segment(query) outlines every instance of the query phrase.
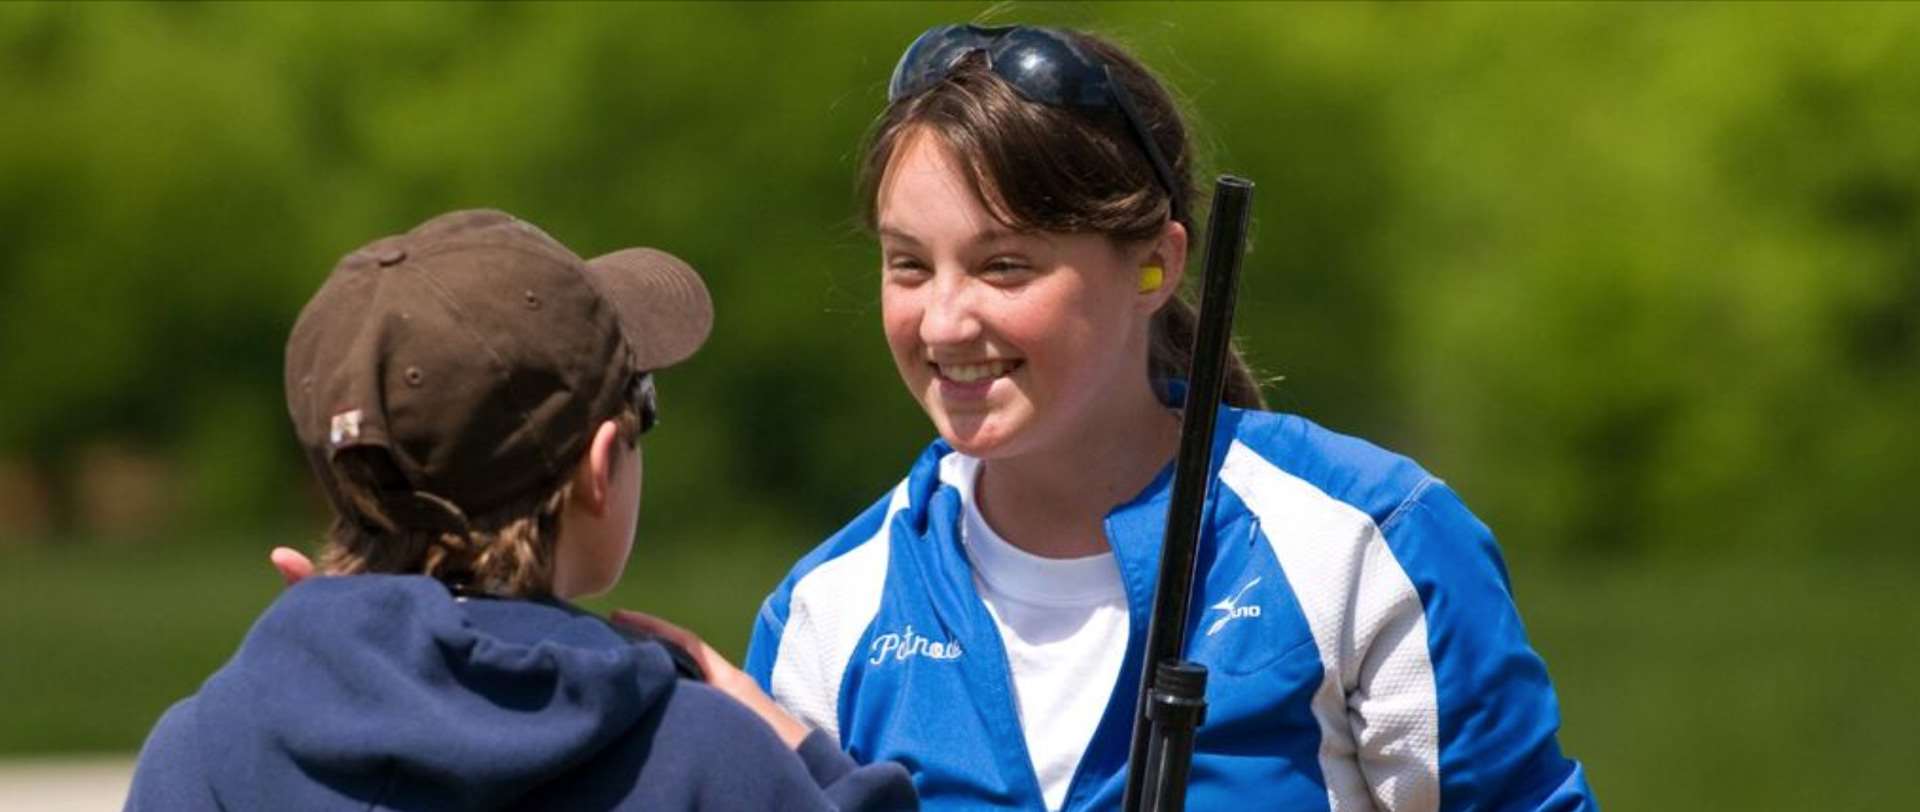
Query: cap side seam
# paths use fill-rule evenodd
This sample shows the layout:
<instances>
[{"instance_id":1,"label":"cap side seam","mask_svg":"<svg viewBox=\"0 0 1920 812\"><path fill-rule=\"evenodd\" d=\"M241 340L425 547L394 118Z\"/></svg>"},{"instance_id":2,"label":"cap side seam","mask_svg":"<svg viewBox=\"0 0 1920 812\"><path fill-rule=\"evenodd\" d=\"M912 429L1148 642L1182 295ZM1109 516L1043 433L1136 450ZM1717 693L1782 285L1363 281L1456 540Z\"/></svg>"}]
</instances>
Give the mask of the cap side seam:
<instances>
[{"instance_id":1,"label":"cap side seam","mask_svg":"<svg viewBox=\"0 0 1920 812\"><path fill-rule=\"evenodd\" d=\"M530 411L520 399L507 372L508 365L490 343L469 325L467 312L459 304L454 296L442 286L438 278L424 268L418 268L426 284L442 302L455 316L459 329L468 334L487 354L495 373L500 379L501 385L522 425L531 425L533 421ZM535 443L538 453L547 466L549 477L561 476L562 470L556 463L545 444Z\"/></svg>"}]
</instances>

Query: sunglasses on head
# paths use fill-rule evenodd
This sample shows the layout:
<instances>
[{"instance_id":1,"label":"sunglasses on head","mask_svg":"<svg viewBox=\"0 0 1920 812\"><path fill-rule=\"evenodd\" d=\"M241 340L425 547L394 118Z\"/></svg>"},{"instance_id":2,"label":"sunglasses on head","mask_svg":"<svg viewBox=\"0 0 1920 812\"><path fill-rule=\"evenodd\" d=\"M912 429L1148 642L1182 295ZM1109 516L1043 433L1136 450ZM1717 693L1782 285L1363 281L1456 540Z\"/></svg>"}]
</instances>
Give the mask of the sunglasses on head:
<instances>
[{"instance_id":1,"label":"sunglasses on head","mask_svg":"<svg viewBox=\"0 0 1920 812\"><path fill-rule=\"evenodd\" d=\"M638 416L638 429L634 439L637 441L639 436L647 433L659 423L657 395L652 373L646 372L638 375L634 378L629 395L630 401Z\"/></svg>"},{"instance_id":2,"label":"sunglasses on head","mask_svg":"<svg viewBox=\"0 0 1920 812\"><path fill-rule=\"evenodd\" d=\"M962 60L975 53L984 53L989 68L1027 100L1057 107L1088 109L1118 108L1169 196L1175 220L1183 219L1174 173L1147 128L1131 96L1106 63L1081 51L1068 37L1050 29L1021 26L940 25L925 31L904 51L892 75L888 91L890 104L918 94L945 79Z\"/></svg>"}]
</instances>

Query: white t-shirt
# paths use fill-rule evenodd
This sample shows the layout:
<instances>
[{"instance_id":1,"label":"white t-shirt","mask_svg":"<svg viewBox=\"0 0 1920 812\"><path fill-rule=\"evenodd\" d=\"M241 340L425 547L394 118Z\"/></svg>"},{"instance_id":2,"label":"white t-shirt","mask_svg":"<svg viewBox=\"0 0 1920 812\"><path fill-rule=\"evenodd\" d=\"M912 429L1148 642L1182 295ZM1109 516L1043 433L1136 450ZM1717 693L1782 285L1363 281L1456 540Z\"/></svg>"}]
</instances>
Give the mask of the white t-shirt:
<instances>
[{"instance_id":1,"label":"white t-shirt","mask_svg":"<svg viewBox=\"0 0 1920 812\"><path fill-rule=\"evenodd\" d=\"M998 628L1007 654L1020 722L1047 807L1060 810L1072 777L1115 688L1128 638L1129 614L1125 590L1112 552L1072 560L1040 557L1014 547L986 524L973 495L980 464L968 458L956 485L965 507L960 533L974 570L976 586Z\"/></svg>"}]
</instances>

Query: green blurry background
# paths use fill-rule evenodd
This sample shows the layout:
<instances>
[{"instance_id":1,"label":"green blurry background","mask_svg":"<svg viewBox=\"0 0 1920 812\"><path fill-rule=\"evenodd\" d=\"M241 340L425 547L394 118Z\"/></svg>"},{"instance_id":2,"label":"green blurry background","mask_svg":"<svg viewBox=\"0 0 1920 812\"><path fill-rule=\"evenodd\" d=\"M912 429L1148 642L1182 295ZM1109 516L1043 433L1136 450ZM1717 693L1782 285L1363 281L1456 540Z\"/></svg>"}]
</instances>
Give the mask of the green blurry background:
<instances>
[{"instance_id":1,"label":"green blurry background","mask_svg":"<svg viewBox=\"0 0 1920 812\"><path fill-rule=\"evenodd\" d=\"M134 750L158 713L219 665L278 587L264 554L275 543L311 544L321 523L280 399L280 352L297 310L341 253L450 208L495 205L530 219L587 255L638 242L669 248L704 270L718 305L717 333L698 359L661 380L665 426L648 440L648 478L637 559L623 588L594 607L633 606L674 616L737 655L759 601L792 560L894 482L931 430L895 379L877 324L874 248L853 222L852 173L896 54L926 25L981 17L1090 27L1125 41L1181 91L1215 167L1255 178L1260 189L1237 326L1278 407L1407 452L1450 480L1502 537L1523 613L1561 691L1564 747L1588 764L1600 799L1613 809L1863 809L1901 806L1920 750L1920 603L1911 596L1916 531L1902 513L1920 478L1920 6L1754 5L1229 5L0 5L0 756Z\"/></svg>"}]
</instances>

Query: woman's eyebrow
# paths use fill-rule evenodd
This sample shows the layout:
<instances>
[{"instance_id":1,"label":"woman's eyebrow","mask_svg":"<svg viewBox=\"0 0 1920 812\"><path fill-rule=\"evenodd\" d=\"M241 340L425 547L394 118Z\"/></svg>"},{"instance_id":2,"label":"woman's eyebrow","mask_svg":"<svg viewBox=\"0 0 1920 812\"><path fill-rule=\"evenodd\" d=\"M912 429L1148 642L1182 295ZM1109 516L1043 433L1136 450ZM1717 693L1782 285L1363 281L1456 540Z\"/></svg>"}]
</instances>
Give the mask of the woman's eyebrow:
<instances>
[{"instance_id":1,"label":"woman's eyebrow","mask_svg":"<svg viewBox=\"0 0 1920 812\"><path fill-rule=\"evenodd\" d=\"M995 228L982 231L974 235L973 242L980 244L995 244L1013 241L1023 238L1033 236L1031 233L1001 228Z\"/></svg>"},{"instance_id":2,"label":"woman's eyebrow","mask_svg":"<svg viewBox=\"0 0 1920 812\"><path fill-rule=\"evenodd\" d=\"M966 240L970 244L996 244L1031 236L1031 233L1002 228L987 228L972 235ZM883 224L877 228L878 237L908 243L918 246L923 242L915 235L897 227Z\"/></svg>"},{"instance_id":3,"label":"woman's eyebrow","mask_svg":"<svg viewBox=\"0 0 1920 812\"><path fill-rule=\"evenodd\" d=\"M920 240L912 234L898 228L882 224L877 230L880 238L910 243L916 245L920 245Z\"/></svg>"}]
</instances>

